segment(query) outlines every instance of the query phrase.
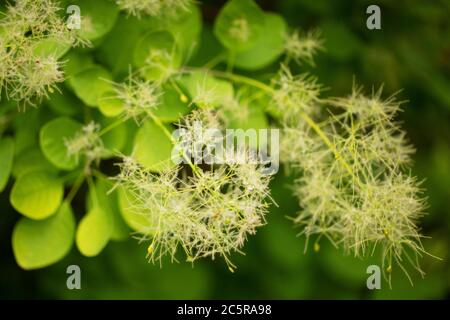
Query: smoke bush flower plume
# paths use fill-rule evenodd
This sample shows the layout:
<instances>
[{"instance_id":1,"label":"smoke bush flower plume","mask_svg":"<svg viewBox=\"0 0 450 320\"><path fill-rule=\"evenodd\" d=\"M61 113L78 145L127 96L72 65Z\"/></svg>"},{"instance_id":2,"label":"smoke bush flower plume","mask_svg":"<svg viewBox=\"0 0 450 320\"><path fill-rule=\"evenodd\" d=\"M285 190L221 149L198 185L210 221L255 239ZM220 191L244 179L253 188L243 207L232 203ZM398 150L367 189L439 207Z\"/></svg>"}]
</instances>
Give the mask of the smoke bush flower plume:
<instances>
[{"instance_id":1,"label":"smoke bush flower plume","mask_svg":"<svg viewBox=\"0 0 450 320\"><path fill-rule=\"evenodd\" d=\"M162 93L159 86L155 83L151 81L141 79L141 78L134 75L130 73L130 74L126 81L122 83L114 83L114 95L110 98L122 100L123 110L123 117L126 119L132 118L138 124L140 124L150 116L151 112L155 110L160 104L160 100Z\"/></svg>"},{"instance_id":2,"label":"smoke bush flower plume","mask_svg":"<svg viewBox=\"0 0 450 320\"><path fill-rule=\"evenodd\" d=\"M14 100L34 105L33 99L45 97L56 88L56 84L64 80L60 63L55 56L49 55L44 56L36 53L36 47L41 41L50 40L63 45L89 44L72 31L68 29L64 20L59 14L60 9L55 1L47 0L38 1L26 0L17 0L13 5L9 5L6 14L0 21L0 55L1 61L0 88L5 87L7 97Z\"/></svg>"},{"instance_id":3,"label":"smoke bush flower plume","mask_svg":"<svg viewBox=\"0 0 450 320\"><path fill-rule=\"evenodd\" d=\"M379 245L382 249L382 258L389 281L394 261L409 276L404 267L404 262L408 261L421 273L416 259L425 252L421 244L421 237L416 223L422 215L425 207L418 181L405 172L413 149L406 141L405 135L394 118L400 110L400 103L392 97L382 101L380 88L369 97L363 96L361 88L355 87L349 97L324 100L319 98L319 88L306 75L293 77L283 67L277 82L273 102L286 116L281 119L285 127L282 143L282 159L298 169L301 174L295 184L295 192L299 199L302 210L294 219L295 224L302 227L301 233L308 238L317 234L317 242L324 235L336 246L342 245L347 252L352 252L356 256L368 256Z\"/></svg>"},{"instance_id":4,"label":"smoke bush flower plume","mask_svg":"<svg viewBox=\"0 0 450 320\"><path fill-rule=\"evenodd\" d=\"M228 257L232 251L240 251L248 235L254 234L257 228L265 223L265 216L269 205L266 199L269 195L269 176L262 175L258 164L239 164L235 163L213 166L207 170L189 161L191 174L181 165L170 168L158 174L144 169L131 157L126 157L120 165L121 172L116 178L117 185L125 189L130 196L132 204L131 211L146 218L148 224L139 235L140 241L149 241L148 254L149 261L162 263L161 258L168 254L172 260L176 260L176 252L180 248L184 251L189 262L193 262L199 258L220 256L224 258L230 270L233 271L235 267ZM202 110L193 113L186 118L184 127L188 130L194 130L193 123L197 121L208 124L217 123L211 111Z\"/></svg>"},{"instance_id":5,"label":"smoke bush flower plume","mask_svg":"<svg viewBox=\"0 0 450 320\"><path fill-rule=\"evenodd\" d=\"M80 157L84 157L86 161L85 166L85 170L89 172L90 165L93 163L99 164L101 158L107 155L107 151L104 146L103 142L100 137L100 125L94 122L90 122L90 123L86 125L70 139L66 139L64 140L67 151L67 155L70 157L75 157L78 161Z\"/></svg>"},{"instance_id":6,"label":"smoke bush flower plume","mask_svg":"<svg viewBox=\"0 0 450 320\"><path fill-rule=\"evenodd\" d=\"M285 51L288 58L293 60L300 65L303 61L309 63L310 65L314 65L314 55L319 51L323 50L322 41L320 37L320 33L317 31L311 31L302 35L298 30L294 30L294 31L286 35L285 46Z\"/></svg>"}]
</instances>

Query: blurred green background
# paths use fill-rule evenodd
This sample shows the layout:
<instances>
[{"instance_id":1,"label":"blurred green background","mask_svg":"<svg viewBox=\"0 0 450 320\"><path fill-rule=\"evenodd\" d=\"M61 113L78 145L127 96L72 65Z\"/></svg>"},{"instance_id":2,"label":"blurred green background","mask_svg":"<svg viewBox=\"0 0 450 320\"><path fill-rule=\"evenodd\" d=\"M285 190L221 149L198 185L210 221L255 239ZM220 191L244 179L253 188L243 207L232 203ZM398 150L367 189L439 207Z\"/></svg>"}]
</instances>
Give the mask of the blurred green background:
<instances>
[{"instance_id":1,"label":"blurred green background","mask_svg":"<svg viewBox=\"0 0 450 320\"><path fill-rule=\"evenodd\" d=\"M272 209L268 219L268 226L261 228L257 235L250 238L245 248L246 256L236 254L232 257L238 268L235 273L230 273L222 261L200 261L193 267L187 263L171 264L166 262L162 269L145 261L146 248L133 240L112 243L96 258L82 257L75 248L65 259L50 267L34 271L22 271L15 262L11 247L11 231L19 216L10 206L7 191L0 194L0 298L141 299L193 299L216 298L289 299L370 299L374 298L419 299L450 298L450 125L450 0L423 1L419 0L377 1L282 0L278 1L257 1L265 10L281 12L291 26L307 30L318 27L322 32L326 51L317 55L315 68L302 67L318 76L320 81L328 88L325 95L345 95L349 93L354 80L369 91L383 84L386 96L401 90L398 95L399 100L407 100L401 119L411 141L417 149L413 173L425 180L423 184L429 200L429 213L422 221L423 233L431 238L424 240L424 246L429 252L442 258L442 262L426 256L421 261L422 268L427 274L424 279L412 271L414 282L413 288L399 269L394 269L392 291L384 281L381 290L369 291L366 287L366 268L379 260L361 260L350 257L322 242L321 250L316 253L311 249L303 253L304 239L295 237L297 231L286 217L298 211L297 202L290 194L289 181L283 177L283 168L272 184L273 196L280 206ZM212 22L224 1L203 1L202 9L205 22L203 37L210 40ZM80 265L82 275L82 289L70 291L66 287L66 267L72 264ZM382 30L366 29L366 7L371 4L380 5L382 14ZM207 49L199 51L204 54Z\"/></svg>"}]
</instances>

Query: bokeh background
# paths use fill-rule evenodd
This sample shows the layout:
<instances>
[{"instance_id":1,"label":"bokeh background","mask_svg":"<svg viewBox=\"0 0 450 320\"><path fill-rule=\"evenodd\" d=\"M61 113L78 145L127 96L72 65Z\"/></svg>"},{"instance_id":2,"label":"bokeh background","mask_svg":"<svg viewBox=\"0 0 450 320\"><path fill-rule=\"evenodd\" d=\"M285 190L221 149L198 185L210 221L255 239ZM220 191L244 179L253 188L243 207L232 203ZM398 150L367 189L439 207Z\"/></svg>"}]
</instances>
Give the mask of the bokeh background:
<instances>
[{"instance_id":1,"label":"bokeh background","mask_svg":"<svg viewBox=\"0 0 450 320\"><path fill-rule=\"evenodd\" d=\"M307 30L318 27L322 32L326 51L317 55L315 68L302 67L314 73L327 88L326 95L347 95L350 91L354 80L369 90L384 85L384 93L388 95L400 91L397 98L407 101L400 117L411 141L417 149L413 173L423 180L429 204L428 214L420 223L424 234L431 237L424 240L424 246L431 253L440 257L442 261L428 257L421 259L422 268L427 274L424 279L412 271L414 288L400 271L394 269L392 290L384 281L381 290L369 291L366 287L366 268L379 260L360 260L344 254L323 242L319 253L310 249L304 254L304 240L295 236L298 232L286 217L292 215L298 210L297 201L290 195L289 182L281 173L272 183L273 196L280 206L272 209L268 217L268 224L249 240L245 248L246 256L236 254L232 257L238 268L235 273L230 273L222 261L200 261L193 266L185 263L173 264L165 263L163 268L149 264L145 260L145 248L132 239L124 242L113 242L96 258L85 258L73 249L71 254L55 265L37 271L23 271L16 265L11 248L11 230L19 217L10 206L7 198L8 190L0 195L0 298L117 299L224 299L239 298L264 299L441 299L450 297L450 53L450 0L423 1L419 0L377 1L284 0L274 1L257 1L264 9L281 13L291 26ZM202 9L205 23L203 34L206 43L211 40L211 24L224 1L202 1ZM82 273L82 289L70 291L66 287L66 267L72 264L80 265ZM382 13L382 30L366 29L366 7L371 4L380 5ZM200 61L213 54L206 45L192 61Z\"/></svg>"}]
</instances>

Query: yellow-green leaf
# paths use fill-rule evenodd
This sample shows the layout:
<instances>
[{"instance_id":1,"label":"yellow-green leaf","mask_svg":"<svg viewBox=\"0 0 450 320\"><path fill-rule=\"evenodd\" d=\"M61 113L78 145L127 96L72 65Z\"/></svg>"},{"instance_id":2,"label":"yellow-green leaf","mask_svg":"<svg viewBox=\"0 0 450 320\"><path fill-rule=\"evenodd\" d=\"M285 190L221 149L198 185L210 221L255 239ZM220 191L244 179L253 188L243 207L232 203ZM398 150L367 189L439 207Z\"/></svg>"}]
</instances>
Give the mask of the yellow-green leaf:
<instances>
[{"instance_id":1,"label":"yellow-green leaf","mask_svg":"<svg viewBox=\"0 0 450 320\"><path fill-rule=\"evenodd\" d=\"M17 211L31 219L38 220L44 219L54 214L62 202L63 192L63 184L61 180L50 173L46 172L31 172L18 178L13 186L10 196L10 201L12 205Z\"/></svg>"},{"instance_id":2,"label":"yellow-green leaf","mask_svg":"<svg viewBox=\"0 0 450 320\"><path fill-rule=\"evenodd\" d=\"M133 155L140 164L149 170L156 171L160 171L165 169L174 165L174 164L171 160L171 155L173 146L172 142L162 129L156 125L153 121L146 121L139 129L136 134L134 141L134 148ZM167 130L171 132L170 127L166 126Z\"/></svg>"},{"instance_id":3,"label":"yellow-green leaf","mask_svg":"<svg viewBox=\"0 0 450 320\"><path fill-rule=\"evenodd\" d=\"M68 155L67 149L65 143L66 139L71 139L82 127L83 125L67 117L60 117L49 122L41 128L40 135L40 145L43 153L50 162L58 168L66 170L73 170L78 164L77 159Z\"/></svg>"},{"instance_id":4,"label":"yellow-green leaf","mask_svg":"<svg viewBox=\"0 0 450 320\"><path fill-rule=\"evenodd\" d=\"M15 226L12 237L12 243L14 255L17 262L20 267L27 270L42 268L52 264L63 258L70 250L73 243L75 227L75 220L69 204L64 202L58 210L55 215L44 220L36 221L26 218L22 218Z\"/></svg>"}]
</instances>

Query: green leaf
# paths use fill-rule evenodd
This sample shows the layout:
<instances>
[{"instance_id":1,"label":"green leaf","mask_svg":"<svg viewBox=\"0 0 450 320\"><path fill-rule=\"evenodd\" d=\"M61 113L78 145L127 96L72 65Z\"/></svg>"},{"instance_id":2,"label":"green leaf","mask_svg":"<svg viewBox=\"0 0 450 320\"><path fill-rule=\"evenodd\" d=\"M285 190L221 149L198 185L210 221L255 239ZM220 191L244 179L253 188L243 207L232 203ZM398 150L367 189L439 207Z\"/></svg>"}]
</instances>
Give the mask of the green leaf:
<instances>
[{"instance_id":1,"label":"green leaf","mask_svg":"<svg viewBox=\"0 0 450 320\"><path fill-rule=\"evenodd\" d=\"M14 151L14 141L10 138L2 138L0 141L0 192L2 192L6 186L10 176L13 163Z\"/></svg>"},{"instance_id":2,"label":"green leaf","mask_svg":"<svg viewBox=\"0 0 450 320\"><path fill-rule=\"evenodd\" d=\"M71 138L82 128L83 125L67 117L60 117L49 122L41 128L40 135L40 145L44 155L50 162L58 168L66 170L74 170L78 164L76 158L68 155L66 146L65 145L65 140Z\"/></svg>"},{"instance_id":3,"label":"green leaf","mask_svg":"<svg viewBox=\"0 0 450 320\"><path fill-rule=\"evenodd\" d=\"M198 46L198 39L201 32L202 26L202 19L200 10L197 5L192 5L183 14L175 19L168 19L165 24L167 29L172 33L178 46L184 57L189 57Z\"/></svg>"},{"instance_id":4,"label":"green leaf","mask_svg":"<svg viewBox=\"0 0 450 320\"><path fill-rule=\"evenodd\" d=\"M113 91L107 91L102 94L98 101L98 108L103 115L107 117L116 117L120 115L123 111L124 110L123 105L123 101L116 97L115 98L116 93Z\"/></svg>"},{"instance_id":5,"label":"green leaf","mask_svg":"<svg viewBox=\"0 0 450 320\"><path fill-rule=\"evenodd\" d=\"M61 180L50 173L46 172L31 172L18 178L13 186L10 196L10 202L15 209L22 214L34 220L42 220L54 214L62 202L63 192L63 184Z\"/></svg>"},{"instance_id":6,"label":"green leaf","mask_svg":"<svg viewBox=\"0 0 450 320\"><path fill-rule=\"evenodd\" d=\"M200 72L195 72L181 78L180 82L186 89L192 99L195 99L199 107L217 107L234 98L234 90L232 84L225 80L218 79L208 74Z\"/></svg>"},{"instance_id":7,"label":"green leaf","mask_svg":"<svg viewBox=\"0 0 450 320\"><path fill-rule=\"evenodd\" d=\"M241 129L245 130L250 129L266 129L269 127L268 123L267 118L264 111L260 106L251 103L246 107L247 109L246 114L232 113L227 113L227 117L229 121L229 128L234 129Z\"/></svg>"},{"instance_id":8,"label":"green leaf","mask_svg":"<svg viewBox=\"0 0 450 320\"><path fill-rule=\"evenodd\" d=\"M56 172L57 168L52 165L45 157L42 152L38 147L31 147L20 153L16 158L13 165L12 172L15 177L18 178L28 173L33 172L39 171Z\"/></svg>"},{"instance_id":9,"label":"green leaf","mask_svg":"<svg viewBox=\"0 0 450 320\"><path fill-rule=\"evenodd\" d=\"M263 30L265 22L264 17L264 13L253 0L231 0L223 7L215 21L214 32L221 43L230 51L237 52L250 49L257 41L261 36L265 36Z\"/></svg>"},{"instance_id":10,"label":"green leaf","mask_svg":"<svg viewBox=\"0 0 450 320\"><path fill-rule=\"evenodd\" d=\"M189 104L187 101L182 102L182 97L178 91L173 88L169 86L165 86L163 95L161 103L154 112L154 115L164 122L175 122L182 116L190 111Z\"/></svg>"},{"instance_id":11,"label":"green leaf","mask_svg":"<svg viewBox=\"0 0 450 320\"><path fill-rule=\"evenodd\" d=\"M98 179L96 182L96 190L98 198L99 204L109 215L111 219L112 224L111 237L109 237L113 240L118 240L118 241L126 239L130 235L130 230L121 215L118 202L118 194L117 190L110 192L112 186L111 182L104 179Z\"/></svg>"},{"instance_id":12,"label":"green leaf","mask_svg":"<svg viewBox=\"0 0 450 320\"><path fill-rule=\"evenodd\" d=\"M137 213L134 209L137 203L135 197L129 192L122 188L118 189L118 203L121 215L126 224L132 229L136 231L143 231L148 229L151 225L150 221L146 217L142 215Z\"/></svg>"},{"instance_id":13,"label":"green leaf","mask_svg":"<svg viewBox=\"0 0 450 320\"><path fill-rule=\"evenodd\" d=\"M25 113L17 114L14 118L14 128L15 134L14 139L15 151L14 149L16 155L20 153L31 146L35 146L38 142L38 135L40 123L40 114L41 109L35 108L37 109L29 110Z\"/></svg>"},{"instance_id":14,"label":"green leaf","mask_svg":"<svg viewBox=\"0 0 450 320\"><path fill-rule=\"evenodd\" d=\"M141 68L141 74L148 80L161 80L168 76L172 70L178 68L181 64L181 55L172 34L167 31L152 31L141 38L134 51L134 62L135 66Z\"/></svg>"},{"instance_id":15,"label":"green leaf","mask_svg":"<svg viewBox=\"0 0 450 320\"><path fill-rule=\"evenodd\" d=\"M263 30L263 36L259 37L255 44L250 49L237 53L235 59L235 65L240 68L250 70L255 70L263 68L267 66L276 60L283 53L284 49L285 34L287 30L287 25L282 16L272 13L265 13L264 18L265 22Z\"/></svg>"},{"instance_id":16,"label":"green leaf","mask_svg":"<svg viewBox=\"0 0 450 320\"><path fill-rule=\"evenodd\" d=\"M258 144L267 144L267 135L260 135L258 130L263 129L267 129L269 126L267 118L263 109L259 106L251 103L247 106L243 106L243 108L246 108L246 111L231 113L226 111L225 113L229 121L228 128L233 129L241 129L245 131L251 129L256 130L257 134L257 140L255 141L251 140L249 146L249 147L257 149Z\"/></svg>"},{"instance_id":17,"label":"green leaf","mask_svg":"<svg viewBox=\"0 0 450 320\"><path fill-rule=\"evenodd\" d=\"M76 243L79 250L83 255L90 257L98 255L108 243L112 233L113 227L112 215L108 212L108 208L103 205L99 198L100 195L95 187L89 190L91 207L86 215L82 219L79 224L76 234Z\"/></svg>"},{"instance_id":18,"label":"green leaf","mask_svg":"<svg viewBox=\"0 0 450 320\"><path fill-rule=\"evenodd\" d=\"M67 62L63 66L63 70L65 75L69 80L68 84L70 85L70 78L76 74L95 65L92 56L87 52L82 51L78 50L71 50L63 59Z\"/></svg>"},{"instance_id":19,"label":"green leaf","mask_svg":"<svg viewBox=\"0 0 450 320\"><path fill-rule=\"evenodd\" d=\"M104 40L98 49L97 55L100 61L106 65L113 75L117 75L124 76L128 74L130 65L133 63L133 51L139 40L144 34L149 32L154 29L156 30L157 26L147 24L146 22L150 19L139 19L132 16L120 15L114 27L109 34L105 36Z\"/></svg>"},{"instance_id":20,"label":"green leaf","mask_svg":"<svg viewBox=\"0 0 450 320\"><path fill-rule=\"evenodd\" d=\"M14 255L17 262L20 267L26 270L42 268L52 264L62 259L70 250L73 244L75 227L75 220L69 204L64 202L55 214L51 217L44 220L38 221L31 220L27 218L22 218L15 226L12 237L12 243Z\"/></svg>"},{"instance_id":21,"label":"green leaf","mask_svg":"<svg viewBox=\"0 0 450 320\"><path fill-rule=\"evenodd\" d=\"M70 3L79 6L81 10L81 28L79 31L79 35L84 38L90 40L95 40L103 36L110 31L113 27L117 18L119 11L118 7L110 1L106 0L75 0Z\"/></svg>"},{"instance_id":22,"label":"green leaf","mask_svg":"<svg viewBox=\"0 0 450 320\"><path fill-rule=\"evenodd\" d=\"M33 45L33 52L35 56L42 57L46 57L51 56L57 59L61 58L63 55L69 51L71 47L70 43L65 43L58 40L50 38L46 38L37 42Z\"/></svg>"},{"instance_id":23,"label":"green leaf","mask_svg":"<svg viewBox=\"0 0 450 320\"><path fill-rule=\"evenodd\" d=\"M112 90L112 86L111 82L112 78L107 70L100 66L94 66L80 72L76 74L69 80L71 85L74 90L75 94L87 105L92 107L96 107L99 103L99 99L106 91Z\"/></svg>"},{"instance_id":24,"label":"green leaf","mask_svg":"<svg viewBox=\"0 0 450 320\"><path fill-rule=\"evenodd\" d=\"M152 171L161 171L175 165L171 160L171 155L173 146L172 142L165 134L163 130L152 121L146 121L137 132L134 141L134 149L133 154L139 164ZM171 132L171 128L167 126L166 128Z\"/></svg>"}]
</instances>

